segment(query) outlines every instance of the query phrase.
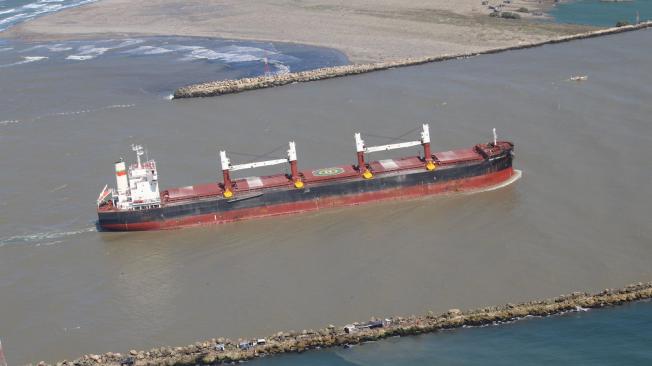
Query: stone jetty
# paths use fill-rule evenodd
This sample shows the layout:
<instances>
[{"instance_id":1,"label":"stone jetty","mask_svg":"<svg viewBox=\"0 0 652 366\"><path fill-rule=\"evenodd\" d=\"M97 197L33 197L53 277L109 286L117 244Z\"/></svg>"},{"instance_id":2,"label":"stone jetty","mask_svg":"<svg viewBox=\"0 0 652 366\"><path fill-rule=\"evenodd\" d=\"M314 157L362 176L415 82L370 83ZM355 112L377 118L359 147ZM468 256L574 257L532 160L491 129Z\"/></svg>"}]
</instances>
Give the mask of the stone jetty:
<instances>
[{"instance_id":1,"label":"stone jetty","mask_svg":"<svg viewBox=\"0 0 652 366\"><path fill-rule=\"evenodd\" d=\"M420 316L393 317L384 319L373 318L367 322L349 324L341 327L330 325L322 329L284 332L280 332L264 338L244 339L233 340L226 338L216 338L182 347L160 347L145 351L132 350L125 354L115 353L97 354L89 354L72 361L57 362L55 366L124 366L216 365L250 360L255 358L285 353L298 353L313 349L353 345L395 336L404 336L435 332L441 330L472 326L490 325L513 321L528 316L548 316L568 312L619 305L635 301L652 298L652 282L633 284L620 289L607 289L595 294L577 292L543 300L489 307L465 311L455 309L436 315L431 312ZM40 362L37 366L51 366L44 362Z\"/></svg>"},{"instance_id":2,"label":"stone jetty","mask_svg":"<svg viewBox=\"0 0 652 366\"><path fill-rule=\"evenodd\" d=\"M175 99L201 97L206 97L243 92L249 90L267 88L301 82L306 82L339 77L395 68L476 56L483 54L489 54L514 50L536 47L548 44L567 42L574 40L597 37L607 35L642 29L652 26L652 20L634 25L610 28L572 35L559 37L540 42L528 43L522 43L514 46L491 49L479 52L455 54L449 54L433 57L408 58L395 61L366 64L356 64L322 68L306 71L278 75L207 82L182 87L176 90L173 95Z\"/></svg>"}]
</instances>

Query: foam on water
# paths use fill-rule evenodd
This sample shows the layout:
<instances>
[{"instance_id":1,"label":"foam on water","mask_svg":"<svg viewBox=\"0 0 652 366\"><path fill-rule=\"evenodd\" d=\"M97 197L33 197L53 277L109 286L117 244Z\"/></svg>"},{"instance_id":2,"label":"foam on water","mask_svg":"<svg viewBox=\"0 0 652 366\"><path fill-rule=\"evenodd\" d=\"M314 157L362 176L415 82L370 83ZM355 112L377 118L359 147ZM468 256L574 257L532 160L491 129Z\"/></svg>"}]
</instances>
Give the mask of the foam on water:
<instances>
[{"instance_id":1,"label":"foam on water","mask_svg":"<svg viewBox=\"0 0 652 366\"><path fill-rule=\"evenodd\" d=\"M88 60L95 58L103 54L111 49L107 47L96 47L93 45L86 45L78 47L77 54L67 56L66 59L71 60L77 60L81 61Z\"/></svg>"},{"instance_id":2,"label":"foam on water","mask_svg":"<svg viewBox=\"0 0 652 366\"><path fill-rule=\"evenodd\" d=\"M279 75L289 73L292 65L302 63L302 59L291 55L287 55L277 51L273 43L268 47L256 47L246 44L242 45L234 44L223 45L226 41L185 37L153 37L145 38L111 39L88 41L73 41L54 43L33 44L26 47L12 47L0 48L0 51L10 51L15 48L19 54L28 54L34 52L39 56L31 56L20 61L5 64L0 67L18 66L23 64L45 59L36 57L45 57L50 58L52 62L86 62L102 57L133 57L174 55L169 58L170 63L203 61L213 63L235 64L242 63L261 63L266 60L274 69L274 73ZM258 74L262 74L264 67L256 68Z\"/></svg>"},{"instance_id":3,"label":"foam on water","mask_svg":"<svg viewBox=\"0 0 652 366\"><path fill-rule=\"evenodd\" d=\"M103 111L107 110L129 108L136 106L134 104L116 104L112 105L109 105L96 108L83 109L79 110L58 112L41 115L30 119L27 121L34 122L46 118L51 117L72 116ZM7 120L0 120L0 126L6 126L21 123L22 121L18 119L9 119Z\"/></svg>"},{"instance_id":4,"label":"foam on water","mask_svg":"<svg viewBox=\"0 0 652 366\"><path fill-rule=\"evenodd\" d=\"M499 184L495 185L485 188L477 190L469 191L463 193L467 194L473 194L492 191L500 189L508 186L519 180L522 176L522 171L514 168L514 172L512 176L507 180Z\"/></svg>"},{"instance_id":5,"label":"foam on water","mask_svg":"<svg viewBox=\"0 0 652 366\"><path fill-rule=\"evenodd\" d=\"M112 47L113 48L115 49L128 47L140 44L146 42L146 40L142 39L124 39L126 40L121 40L118 44ZM112 41L114 40L109 40Z\"/></svg>"},{"instance_id":6,"label":"foam on water","mask_svg":"<svg viewBox=\"0 0 652 366\"><path fill-rule=\"evenodd\" d=\"M4 126L12 124L17 124L21 122L18 120L2 120L1 122L0 120L0 125Z\"/></svg>"},{"instance_id":7,"label":"foam on water","mask_svg":"<svg viewBox=\"0 0 652 366\"><path fill-rule=\"evenodd\" d=\"M0 32L14 25L34 18L43 15L61 10L86 4L96 1L97 0L39 0L39 1L26 4L19 7L15 7L4 9L0 5ZM10 14L14 14L7 17L2 16Z\"/></svg>"},{"instance_id":8,"label":"foam on water","mask_svg":"<svg viewBox=\"0 0 652 366\"><path fill-rule=\"evenodd\" d=\"M270 62L270 64L274 65L277 71L276 72L277 75L282 75L287 74L291 72L290 67L286 65L279 62Z\"/></svg>"},{"instance_id":9,"label":"foam on water","mask_svg":"<svg viewBox=\"0 0 652 366\"><path fill-rule=\"evenodd\" d=\"M129 47L143 43L146 40L138 39L129 39L117 41L112 39L110 40L105 40L101 41L96 44L90 44L78 46L75 54L69 55L65 58L68 60L84 61L93 59L104 54L109 51L116 49L119 49ZM57 45L47 46L49 50L54 46L56 50L64 50L61 44ZM67 50L73 49L70 46ZM118 41L120 43L113 44Z\"/></svg>"},{"instance_id":10,"label":"foam on water","mask_svg":"<svg viewBox=\"0 0 652 366\"><path fill-rule=\"evenodd\" d=\"M44 49L53 52L60 52L69 51L73 49L73 47L59 43L60 44L44 45L38 45L27 48L20 51L22 53L29 52L37 50L42 50Z\"/></svg>"},{"instance_id":11,"label":"foam on water","mask_svg":"<svg viewBox=\"0 0 652 366\"><path fill-rule=\"evenodd\" d=\"M219 60L228 63L258 61L262 59L261 57L246 53L232 53L220 52L206 48L202 48L194 49L188 54L181 58L185 61L201 59L212 60Z\"/></svg>"},{"instance_id":12,"label":"foam on water","mask_svg":"<svg viewBox=\"0 0 652 366\"><path fill-rule=\"evenodd\" d=\"M54 239L60 239L95 231L97 229L93 226L81 229L68 231L60 231L40 232L28 234L11 236L2 238L0 236L0 247L3 247L7 245L32 244L43 245L52 245Z\"/></svg>"},{"instance_id":13,"label":"foam on water","mask_svg":"<svg viewBox=\"0 0 652 366\"><path fill-rule=\"evenodd\" d=\"M15 62L13 63L0 65L0 68L9 67L24 64L35 62L47 59L49 58L45 56L24 56L22 61Z\"/></svg>"},{"instance_id":14,"label":"foam on water","mask_svg":"<svg viewBox=\"0 0 652 366\"><path fill-rule=\"evenodd\" d=\"M124 53L135 55L155 55L168 53L176 51L171 49L161 47L151 46L141 46L134 49L133 49L122 51Z\"/></svg>"},{"instance_id":15,"label":"foam on water","mask_svg":"<svg viewBox=\"0 0 652 366\"><path fill-rule=\"evenodd\" d=\"M33 121L48 117L59 116L71 116L89 113L98 112L104 110L123 108L130 108L135 106L135 104L116 104L114 105L110 105L96 108L92 108L73 111L68 111L52 113L40 116L34 118Z\"/></svg>"}]
</instances>

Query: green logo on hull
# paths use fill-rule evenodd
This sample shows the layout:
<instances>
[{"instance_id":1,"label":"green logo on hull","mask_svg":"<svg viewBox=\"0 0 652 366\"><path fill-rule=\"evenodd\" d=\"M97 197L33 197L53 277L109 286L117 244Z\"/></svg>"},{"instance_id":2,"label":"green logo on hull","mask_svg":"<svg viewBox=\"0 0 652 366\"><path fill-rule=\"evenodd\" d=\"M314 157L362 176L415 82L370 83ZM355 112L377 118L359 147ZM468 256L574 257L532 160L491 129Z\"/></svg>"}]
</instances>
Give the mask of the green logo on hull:
<instances>
[{"instance_id":1,"label":"green logo on hull","mask_svg":"<svg viewBox=\"0 0 652 366\"><path fill-rule=\"evenodd\" d=\"M316 176L333 176L338 175L344 173L345 169L338 167L334 167L330 168L324 168L312 171L312 174Z\"/></svg>"}]
</instances>

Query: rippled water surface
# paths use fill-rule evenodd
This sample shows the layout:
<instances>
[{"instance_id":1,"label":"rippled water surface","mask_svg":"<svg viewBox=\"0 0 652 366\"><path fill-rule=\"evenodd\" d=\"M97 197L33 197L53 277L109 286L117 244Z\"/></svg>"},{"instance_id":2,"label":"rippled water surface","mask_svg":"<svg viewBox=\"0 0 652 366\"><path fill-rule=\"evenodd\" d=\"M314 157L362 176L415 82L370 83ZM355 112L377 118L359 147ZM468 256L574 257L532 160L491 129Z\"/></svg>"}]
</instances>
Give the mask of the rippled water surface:
<instances>
[{"instance_id":1,"label":"rippled water surface","mask_svg":"<svg viewBox=\"0 0 652 366\"><path fill-rule=\"evenodd\" d=\"M89 60L69 60L69 55L83 55L76 44L64 44L65 51L25 50L12 43L0 55L0 64L9 64L28 56L48 59L0 68L0 335L10 364L71 358L83 353L141 349L159 345L179 345L217 336L248 337L289 329L315 328L378 316L474 307L557 295L574 290L597 290L652 278L652 232L649 209L652 205L652 108L652 76L649 72L652 32L638 32L532 49L206 99L167 101L172 88L186 82L261 70L262 62L232 63L216 60L179 60L189 53L169 52L155 57L123 53L144 46L168 48L160 39L111 50ZM411 130L429 120L435 151L463 147L489 140L493 126L501 137L516 142L516 166L524 172L523 179L505 189L472 195L449 196L174 231L141 233L97 233L94 202L101 188L112 181L112 163L121 156L131 158L129 144L142 142L157 161L163 188L216 180L219 174L218 147L230 150L236 161L281 154L289 139L296 139L301 167L320 167L356 161L352 134L360 130L370 144L386 142ZM303 59L314 60L331 53L312 50ZM588 75L586 82L565 81L575 75ZM290 49L279 53L303 58ZM219 54L221 48L199 44Z\"/></svg>"}]
</instances>

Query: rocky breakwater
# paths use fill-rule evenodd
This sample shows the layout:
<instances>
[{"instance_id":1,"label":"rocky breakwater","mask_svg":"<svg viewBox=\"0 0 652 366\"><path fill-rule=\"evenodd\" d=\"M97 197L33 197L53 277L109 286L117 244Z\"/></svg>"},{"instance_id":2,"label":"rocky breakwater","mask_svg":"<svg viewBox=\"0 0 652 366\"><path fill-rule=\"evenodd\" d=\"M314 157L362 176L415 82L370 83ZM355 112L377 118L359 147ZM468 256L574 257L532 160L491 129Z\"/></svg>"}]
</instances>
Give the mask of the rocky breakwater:
<instances>
[{"instance_id":1,"label":"rocky breakwater","mask_svg":"<svg viewBox=\"0 0 652 366\"><path fill-rule=\"evenodd\" d=\"M237 93L245 91L285 85L300 82L306 82L384 70L399 67L403 67L474 56L535 47L547 44L559 43L642 29L652 26L652 22L649 21L634 25L610 28L554 38L540 42L522 43L512 46L485 50L478 52L454 54L445 54L440 56L413 58L407 58L395 61L366 64L358 64L321 68L312 70L286 74L229 80L214 81L181 87L174 92L174 99L217 96L219 95Z\"/></svg>"},{"instance_id":2,"label":"rocky breakwater","mask_svg":"<svg viewBox=\"0 0 652 366\"><path fill-rule=\"evenodd\" d=\"M587 309L618 305L634 301L652 298L652 282L633 284L620 289L607 289L595 294L577 292L553 298L516 304L509 304L466 311L452 309L445 313L436 315L431 312L421 316L395 317L380 319L373 318L368 322L348 324L342 327L329 326L324 329L280 332L265 338L231 340L227 338L218 338L196 343L183 347L162 347L144 351L132 350L126 354L108 353L100 355L89 354L72 361L57 362L55 366L113 366L132 365L137 366L208 365L229 363L250 360L258 357L330 347L353 345L394 336L414 335L467 326L479 326L512 321L528 316L546 316ZM40 362L38 366L50 366L44 362Z\"/></svg>"}]
</instances>

